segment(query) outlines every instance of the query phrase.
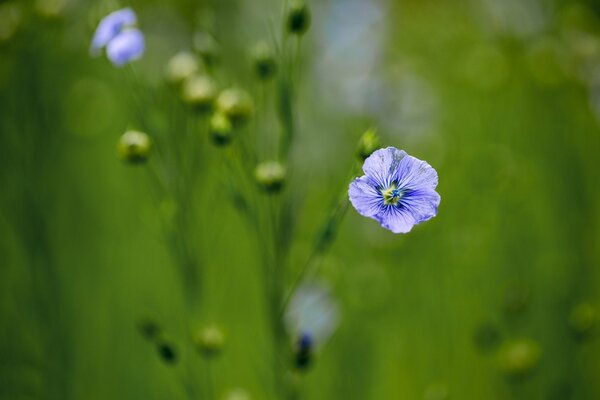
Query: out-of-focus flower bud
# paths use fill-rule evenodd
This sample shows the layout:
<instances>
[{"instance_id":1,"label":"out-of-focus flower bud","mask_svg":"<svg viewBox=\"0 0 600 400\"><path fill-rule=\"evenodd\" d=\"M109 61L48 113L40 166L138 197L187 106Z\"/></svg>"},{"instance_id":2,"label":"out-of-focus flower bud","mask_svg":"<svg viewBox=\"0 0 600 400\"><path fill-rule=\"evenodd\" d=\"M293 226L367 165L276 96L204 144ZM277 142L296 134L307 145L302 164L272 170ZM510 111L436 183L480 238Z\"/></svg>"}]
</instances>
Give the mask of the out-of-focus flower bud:
<instances>
[{"instance_id":1,"label":"out-of-focus flower bud","mask_svg":"<svg viewBox=\"0 0 600 400\"><path fill-rule=\"evenodd\" d=\"M156 340L159 335L161 331L160 327L156 321L150 318L144 318L138 322L138 328L142 336L146 339L151 340Z\"/></svg>"},{"instance_id":2,"label":"out-of-focus flower bud","mask_svg":"<svg viewBox=\"0 0 600 400\"><path fill-rule=\"evenodd\" d=\"M217 88L215 82L210 78L206 76L193 76L185 80L182 91L182 99L187 103L195 108L199 111L206 111L211 109L217 94Z\"/></svg>"},{"instance_id":3,"label":"out-of-focus flower bud","mask_svg":"<svg viewBox=\"0 0 600 400\"><path fill-rule=\"evenodd\" d=\"M509 342L505 344L499 349L498 356L498 364L501 371L505 373L509 377L516 378L525 376L533 370L537 365L541 355L541 351L539 345L531 339L522 339Z\"/></svg>"},{"instance_id":4,"label":"out-of-focus flower bud","mask_svg":"<svg viewBox=\"0 0 600 400\"><path fill-rule=\"evenodd\" d=\"M359 141L357 148L357 155L362 162L367 158L376 150L380 147L380 141L376 129L370 128L362 135Z\"/></svg>"},{"instance_id":5,"label":"out-of-focus flower bud","mask_svg":"<svg viewBox=\"0 0 600 400\"><path fill-rule=\"evenodd\" d=\"M244 90L231 88L221 92L217 99L217 107L218 111L228 118L233 125L240 125L247 121L252 116L254 107L251 97Z\"/></svg>"},{"instance_id":6,"label":"out-of-focus flower bud","mask_svg":"<svg viewBox=\"0 0 600 400\"><path fill-rule=\"evenodd\" d=\"M152 141L148 135L139 131L130 130L124 133L121 137L118 143L118 152L121 158L130 163L141 163L147 160L151 151Z\"/></svg>"},{"instance_id":7,"label":"out-of-focus flower bud","mask_svg":"<svg viewBox=\"0 0 600 400\"><path fill-rule=\"evenodd\" d=\"M161 339L157 344L157 350L160 357L165 363L170 364L175 364L177 361L177 354L174 345L165 339Z\"/></svg>"},{"instance_id":8,"label":"out-of-focus flower bud","mask_svg":"<svg viewBox=\"0 0 600 400\"><path fill-rule=\"evenodd\" d=\"M203 31L199 31L194 35L193 42L194 49L200 54L203 60L207 66L212 66L217 63L220 57L220 46L212 35L208 33Z\"/></svg>"},{"instance_id":9,"label":"out-of-focus flower bud","mask_svg":"<svg viewBox=\"0 0 600 400\"><path fill-rule=\"evenodd\" d=\"M228 144L232 140L233 129L232 125L228 118L221 113L217 112L213 116L210 121L209 132L212 139L215 144L221 146Z\"/></svg>"},{"instance_id":10,"label":"out-of-focus flower bud","mask_svg":"<svg viewBox=\"0 0 600 400\"><path fill-rule=\"evenodd\" d=\"M266 192L273 193L279 192L282 188L284 184L286 175L286 169L282 164L276 161L269 161L261 163L256 167L254 175L257 182Z\"/></svg>"},{"instance_id":11,"label":"out-of-focus flower bud","mask_svg":"<svg viewBox=\"0 0 600 400\"><path fill-rule=\"evenodd\" d=\"M277 69L277 65L273 53L268 45L264 42L260 42L253 48L252 52L252 56L254 68L257 75L261 80L267 80L271 78L275 75Z\"/></svg>"},{"instance_id":12,"label":"out-of-focus flower bud","mask_svg":"<svg viewBox=\"0 0 600 400\"><path fill-rule=\"evenodd\" d=\"M210 325L197 331L194 336L194 341L199 351L206 357L211 357L219 355L225 343L225 337L220 328L214 325Z\"/></svg>"},{"instance_id":13,"label":"out-of-focus flower bud","mask_svg":"<svg viewBox=\"0 0 600 400\"><path fill-rule=\"evenodd\" d=\"M199 64L195 55L186 51L175 54L168 62L166 70L166 78L171 82L180 83L196 74L199 69Z\"/></svg>"},{"instance_id":14,"label":"out-of-focus flower bud","mask_svg":"<svg viewBox=\"0 0 600 400\"><path fill-rule=\"evenodd\" d=\"M598 313L596 307L589 303L585 302L579 304L572 309L569 316L569 325L573 333L580 339L584 339L590 336L593 332L598 320Z\"/></svg>"},{"instance_id":15,"label":"out-of-focus flower bud","mask_svg":"<svg viewBox=\"0 0 600 400\"><path fill-rule=\"evenodd\" d=\"M314 352L314 340L311 335L307 333L303 333L299 338L297 342L296 347L294 350L294 357L295 365L298 369L303 370L307 369L311 364L313 358Z\"/></svg>"},{"instance_id":16,"label":"out-of-focus flower bud","mask_svg":"<svg viewBox=\"0 0 600 400\"><path fill-rule=\"evenodd\" d=\"M311 19L310 11L308 6L304 0L293 0L290 5L288 12L287 19L287 29L289 33L300 35L304 34L310 27Z\"/></svg>"},{"instance_id":17,"label":"out-of-focus flower bud","mask_svg":"<svg viewBox=\"0 0 600 400\"><path fill-rule=\"evenodd\" d=\"M225 400L251 400L251 396L248 393L248 392L242 389L237 388L229 391L224 395L222 399Z\"/></svg>"}]
</instances>

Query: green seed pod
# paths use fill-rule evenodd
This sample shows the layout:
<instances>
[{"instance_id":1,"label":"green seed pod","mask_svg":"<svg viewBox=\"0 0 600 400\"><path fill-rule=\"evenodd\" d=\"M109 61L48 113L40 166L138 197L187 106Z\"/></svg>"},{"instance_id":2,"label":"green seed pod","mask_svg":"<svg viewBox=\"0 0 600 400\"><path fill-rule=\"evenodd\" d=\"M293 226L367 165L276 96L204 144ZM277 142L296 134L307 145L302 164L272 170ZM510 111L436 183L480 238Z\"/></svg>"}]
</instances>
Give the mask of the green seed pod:
<instances>
[{"instance_id":1,"label":"green seed pod","mask_svg":"<svg viewBox=\"0 0 600 400\"><path fill-rule=\"evenodd\" d=\"M197 331L194 336L194 341L199 351L206 357L213 357L219 355L225 343L225 338L223 333L216 325L210 325Z\"/></svg>"},{"instance_id":2,"label":"green seed pod","mask_svg":"<svg viewBox=\"0 0 600 400\"><path fill-rule=\"evenodd\" d=\"M279 192L282 188L284 184L286 175L286 169L282 164L276 161L269 161L261 163L256 167L254 175L257 182L266 192L273 193Z\"/></svg>"},{"instance_id":3,"label":"green seed pod","mask_svg":"<svg viewBox=\"0 0 600 400\"><path fill-rule=\"evenodd\" d=\"M362 162L367 158L376 150L380 147L380 141L376 129L370 128L362 135L359 141L357 148L357 155Z\"/></svg>"},{"instance_id":4,"label":"green seed pod","mask_svg":"<svg viewBox=\"0 0 600 400\"><path fill-rule=\"evenodd\" d=\"M182 97L183 101L192 106L199 111L206 111L211 109L217 94L217 90L216 85L212 79L206 76L200 76L196 75L189 78L184 82L182 90Z\"/></svg>"},{"instance_id":5,"label":"green seed pod","mask_svg":"<svg viewBox=\"0 0 600 400\"><path fill-rule=\"evenodd\" d=\"M578 339L584 339L590 336L593 332L598 320L598 313L596 307L589 303L585 302L579 304L572 309L569 318L569 326Z\"/></svg>"},{"instance_id":6,"label":"green seed pod","mask_svg":"<svg viewBox=\"0 0 600 400\"><path fill-rule=\"evenodd\" d=\"M254 69L259 79L263 80L267 80L271 78L275 75L277 69L277 65L273 54L269 46L265 42L260 42L253 48L252 53L252 57Z\"/></svg>"},{"instance_id":7,"label":"green seed pod","mask_svg":"<svg viewBox=\"0 0 600 400\"><path fill-rule=\"evenodd\" d=\"M290 5L288 12L287 19L287 29L289 33L293 34L302 35L309 29L311 21L311 17L309 8L304 0L293 0Z\"/></svg>"},{"instance_id":8,"label":"green seed pod","mask_svg":"<svg viewBox=\"0 0 600 400\"><path fill-rule=\"evenodd\" d=\"M149 136L142 132L131 130L124 133L119 140L117 148L120 158L127 162L135 164L145 162L149 156L151 150L152 142Z\"/></svg>"},{"instance_id":9,"label":"green seed pod","mask_svg":"<svg viewBox=\"0 0 600 400\"><path fill-rule=\"evenodd\" d=\"M180 83L191 77L199 71L199 64L197 58L190 52L185 51L178 53L169 60L166 70L166 77L168 81L175 83Z\"/></svg>"},{"instance_id":10,"label":"green seed pod","mask_svg":"<svg viewBox=\"0 0 600 400\"><path fill-rule=\"evenodd\" d=\"M534 341L530 339L522 339L509 342L505 344L499 349L498 356L498 365L501 371L509 377L514 378L523 377L532 371L537 365L541 355L541 351L539 345Z\"/></svg>"},{"instance_id":11,"label":"green seed pod","mask_svg":"<svg viewBox=\"0 0 600 400\"><path fill-rule=\"evenodd\" d=\"M231 141L233 132L233 128L231 123L227 117L222 114L217 112L213 116L210 121L209 133L213 141L216 145L223 146L227 144Z\"/></svg>"},{"instance_id":12,"label":"green seed pod","mask_svg":"<svg viewBox=\"0 0 600 400\"><path fill-rule=\"evenodd\" d=\"M229 121L235 126L238 126L244 123L252 116L254 107L251 97L244 90L231 88L223 91L217 98L217 110L230 120Z\"/></svg>"}]
</instances>

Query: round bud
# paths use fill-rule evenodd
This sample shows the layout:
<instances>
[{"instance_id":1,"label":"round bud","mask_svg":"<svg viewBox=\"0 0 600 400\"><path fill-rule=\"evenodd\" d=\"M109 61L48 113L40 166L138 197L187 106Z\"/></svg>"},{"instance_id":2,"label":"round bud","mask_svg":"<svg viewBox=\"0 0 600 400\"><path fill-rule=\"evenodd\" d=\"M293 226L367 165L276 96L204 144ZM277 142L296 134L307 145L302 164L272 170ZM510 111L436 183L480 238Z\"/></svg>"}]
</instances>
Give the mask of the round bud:
<instances>
[{"instance_id":1,"label":"round bud","mask_svg":"<svg viewBox=\"0 0 600 400\"><path fill-rule=\"evenodd\" d=\"M293 0L290 5L288 12L287 19L287 29L289 33L300 35L304 34L310 27L311 19L310 11L305 1L303 0Z\"/></svg>"},{"instance_id":2,"label":"round bud","mask_svg":"<svg viewBox=\"0 0 600 400\"><path fill-rule=\"evenodd\" d=\"M221 92L217 99L217 107L218 111L228 118L233 125L240 125L247 121L252 115L254 106L251 98L244 90L231 88Z\"/></svg>"},{"instance_id":3,"label":"round bud","mask_svg":"<svg viewBox=\"0 0 600 400\"><path fill-rule=\"evenodd\" d=\"M286 175L286 169L282 164L276 161L269 161L261 163L256 167L254 175L257 182L266 192L273 193L279 192L282 188L284 184Z\"/></svg>"},{"instance_id":4,"label":"round bud","mask_svg":"<svg viewBox=\"0 0 600 400\"><path fill-rule=\"evenodd\" d=\"M267 44L263 42L259 42L254 48L252 52L252 56L254 68L257 75L261 80L267 80L271 78L275 75L277 69L277 65L273 54L271 50Z\"/></svg>"},{"instance_id":5,"label":"round bud","mask_svg":"<svg viewBox=\"0 0 600 400\"><path fill-rule=\"evenodd\" d=\"M569 325L573 333L579 338L586 338L592 333L597 323L598 315L596 308L591 304L586 302L578 305L573 308L569 316Z\"/></svg>"},{"instance_id":6,"label":"round bud","mask_svg":"<svg viewBox=\"0 0 600 400\"><path fill-rule=\"evenodd\" d=\"M217 94L217 90L216 85L212 79L206 76L193 76L185 80L182 90L182 99L188 104L200 111L206 111L211 109Z\"/></svg>"},{"instance_id":7,"label":"round bud","mask_svg":"<svg viewBox=\"0 0 600 400\"><path fill-rule=\"evenodd\" d=\"M363 161L367 158L376 150L380 147L380 141L376 129L370 128L362 135L359 141L357 148L357 156Z\"/></svg>"},{"instance_id":8,"label":"round bud","mask_svg":"<svg viewBox=\"0 0 600 400\"><path fill-rule=\"evenodd\" d=\"M535 368L539 361L541 355L541 351L537 343L529 339L523 339L519 340L515 340L507 343L500 348L498 354L498 364L500 369L509 377L521 377L529 373Z\"/></svg>"},{"instance_id":9,"label":"round bud","mask_svg":"<svg viewBox=\"0 0 600 400\"><path fill-rule=\"evenodd\" d=\"M174 347L169 341L162 340L157 343L157 350L160 357L165 363L170 364L174 364L177 360L177 356L176 351Z\"/></svg>"},{"instance_id":10,"label":"round bud","mask_svg":"<svg viewBox=\"0 0 600 400\"><path fill-rule=\"evenodd\" d=\"M223 333L218 327L214 325L210 325L197 331L194 338L195 343L199 351L206 357L212 357L218 355L221 351L225 343L225 338Z\"/></svg>"},{"instance_id":11,"label":"round bud","mask_svg":"<svg viewBox=\"0 0 600 400\"><path fill-rule=\"evenodd\" d=\"M192 53L184 51L177 54L170 59L167 65L166 76L169 81L175 83L179 83L189 78L198 72L199 68L198 60L196 58Z\"/></svg>"},{"instance_id":12,"label":"round bud","mask_svg":"<svg viewBox=\"0 0 600 400\"><path fill-rule=\"evenodd\" d=\"M126 132L121 136L117 146L119 155L123 160L132 163L142 163L148 159L151 149L152 143L150 137L145 133L138 131L131 130Z\"/></svg>"},{"instance_id":13,"label":"round bud","mask_svg":"<svg viewBox=\"0 0 600 400\"><path fill-rule=\"evenodd\" d=\"M207 66L213 66L219 60L220 56L220 48L217 42L214 37L210 34L203 31L199 31L194 35L193 42L194 49L200 54L203 60Z\"/></svg>"},{"instance_id":14,"label":"round bud","mask_svg":"<svg viewBox=\"0 0 600 400\"><path fill-rule=\"evenodd\" d=\"M212 139L215 144L221 146L228 144L232 138L233 128L231 123L227 117L220 113L215 113L210 121L209 132Z\"/></svg>"}]
</instances>

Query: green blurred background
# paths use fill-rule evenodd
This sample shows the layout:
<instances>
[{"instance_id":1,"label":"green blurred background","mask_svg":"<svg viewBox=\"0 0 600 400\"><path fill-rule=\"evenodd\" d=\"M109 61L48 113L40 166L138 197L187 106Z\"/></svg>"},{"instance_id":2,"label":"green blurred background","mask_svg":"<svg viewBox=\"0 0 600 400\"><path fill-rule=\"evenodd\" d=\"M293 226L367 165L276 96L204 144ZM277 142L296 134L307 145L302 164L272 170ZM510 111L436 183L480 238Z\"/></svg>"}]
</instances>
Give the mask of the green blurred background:
<instances>
[{"instance_id":1,"label":"green blurred background","mask_svg":"<svg viewBox=\"0 0 600 400\"><path fill-rule=\"evenodd\" d=\"M344 314L339 329L306 377L306 399L600 399L600 349L597 334L600 237L600 8L594 0L313 0L313 26L303 41L298 136L292 160L301 199L297 212L301 221L291 260L305 260L316 229L344 182L358 138L368 126L378 126L384 144L404 149L438 169L442 202L437 217L404 236L394 235L351 210L319 275L333 287ZM217 323L228 335L224 353L211 368L218 397L232 388L243 388L257 400L268 394L263 375L267 338L253 235L218 192L219 164L211 158L197 191L203 198L198 214L199 245L209 266L200 311L191 316L184 313L182 289L162 236L145 169L125 165L116 158L115 143L136 112L125 95L124 70L113 68L106 60L89 58L89 42L100 17L127 4L136 10L147 41L147 53L135 66L145 83L156 86L171 55L190 47L194 30L199 26L212 32L221 45L222 67L228 70L230 82L253 89L248 48L280 28L280 0L141 1L21 0L0 2L0 399L186 399L182 385L187 363L203 363L187 341L186 324ZM174 343L180 362L166 365L135 327L146 315L158 320Z\"/></svg>"}]
</instances>

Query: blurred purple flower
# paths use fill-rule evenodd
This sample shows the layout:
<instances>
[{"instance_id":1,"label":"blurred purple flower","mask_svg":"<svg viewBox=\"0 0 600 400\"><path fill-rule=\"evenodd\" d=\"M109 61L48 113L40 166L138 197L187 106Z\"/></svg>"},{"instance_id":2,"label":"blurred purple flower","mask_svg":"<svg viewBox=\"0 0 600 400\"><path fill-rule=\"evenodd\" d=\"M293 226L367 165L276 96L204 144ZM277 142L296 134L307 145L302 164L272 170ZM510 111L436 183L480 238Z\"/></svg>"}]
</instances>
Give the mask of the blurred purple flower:
<instances>
[{"instance_id":1,"label":"blurred purple flower","mask_svg":"<svg viewBox=\"0 0 600 400\"><path fill-rule=\"evenodd\" d=\"M362 215L377 220L381 225L395 233L407 233L418 223L428 220L436 215L438 206L440 202L440 195L435 191L438 181L437 172L426 162L410 156L404 151L391 147L376 151L365 160L363 167L365 175L354 180L349 186L349 197L353 206Z\"/></svg>"},{"instance_id":2,"label":"blurred purple flower","mask_svg":"<svg viewBox=\"0 0 600 400\"><path fill-rule=\"evenodd\" d=\"M133 28L137 21L136 13L130 8L124 8L108 15L102 19L95 32L91 45L90 51L93 56L99 55L102 49L106 48L108 57L115 66L121 66L142 56L145 47L143 34L137 29Z\"/></svg>"},{"instance_id":3,"label":"blurred purple flower","mask_svg":"<svg viewBox=\"0 0 600 400\"><path fill-rule=\"evenodd\" d=\"M145 44L143 35L138 29L129 29L122 32L107 44L107 56L115 66L122 66L129 62L140 58L144 52Z\"/></svg>"}]
</instances>

